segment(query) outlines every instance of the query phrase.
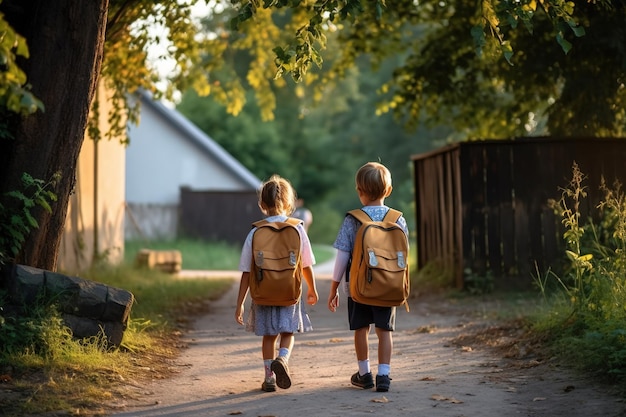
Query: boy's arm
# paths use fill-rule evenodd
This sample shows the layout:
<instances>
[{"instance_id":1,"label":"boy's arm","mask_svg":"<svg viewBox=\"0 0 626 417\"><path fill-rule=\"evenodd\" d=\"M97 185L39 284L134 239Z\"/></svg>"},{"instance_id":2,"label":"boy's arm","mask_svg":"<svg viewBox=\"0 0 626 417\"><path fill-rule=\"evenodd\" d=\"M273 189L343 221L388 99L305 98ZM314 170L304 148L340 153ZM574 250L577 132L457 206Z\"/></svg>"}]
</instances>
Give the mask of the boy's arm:
<instances>
[{"instance_id":1,"label":"boy's arm","mask_svg":"<svg viewBox=\"0 0 626 417\"><path fill-rule=\"evenodd\" d=\"M344 276L350 257L350 253L342 250L338 250L336 256L332 279L331 286L328 298L328 306L329 310L335 312L339 304L339 297L338 288L343 276Z\"/></svg>"}]
</instances>

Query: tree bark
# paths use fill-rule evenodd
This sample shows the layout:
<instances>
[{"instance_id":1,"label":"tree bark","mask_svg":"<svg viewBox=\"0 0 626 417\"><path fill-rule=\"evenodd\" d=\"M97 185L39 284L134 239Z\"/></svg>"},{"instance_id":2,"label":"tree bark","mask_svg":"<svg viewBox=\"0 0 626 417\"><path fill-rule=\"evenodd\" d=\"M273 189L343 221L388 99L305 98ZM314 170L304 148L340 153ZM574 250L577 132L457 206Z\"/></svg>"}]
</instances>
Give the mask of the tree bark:
<instances>
[{"instance_id":1,"label":"tree bark","mask_svg":"<svg viewBox=\"0 0 626 417\"><path fill-rule=\"evenodd\" d=\"M55 172L61 173L61 179L53 190L59 199L52 204L52 214L40 209L34 213L40 227L32 231L15 262L44 269L55 270L58 248L64 227L70 193L74 187L77 159L83 142L90 106L96 89L102 63L108 5L108 0L75 1L71 0L3 0L0 9L9 23L18 33L26 38L30 53L30 58L19 63L27 76L33 92L44 104L46 110L26 117L16 117L9 126L14 139L0 139L0 200L4 192L21 189L21 176L24 171L37 179L49 180Z\"/></svg>"}]
</instances>

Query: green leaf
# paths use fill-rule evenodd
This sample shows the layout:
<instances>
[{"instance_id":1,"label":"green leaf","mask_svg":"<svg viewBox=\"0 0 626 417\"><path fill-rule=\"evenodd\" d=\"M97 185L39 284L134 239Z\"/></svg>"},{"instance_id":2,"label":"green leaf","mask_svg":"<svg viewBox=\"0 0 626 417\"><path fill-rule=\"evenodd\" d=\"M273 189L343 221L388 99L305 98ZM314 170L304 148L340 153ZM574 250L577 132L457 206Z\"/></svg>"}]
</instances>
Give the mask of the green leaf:
<instances>
[{"instance_id":1,"label":"green leaf","mask_svg":"<svg viewBox=\"0 0 626 417\"><path fill-rule=\"evenodd\" d=\"M29 58L29 52L27 44L25 40L25 39L18 35L16 40L17 46L16 50L16 54L21 56L25 58Z\"/></svg>"},{"instance_id":2,"label":"green leaf","mask_svg":"<svg viewBox=\"0 0 626 417\"><path fill-rule=\"evenodd\" d=\"M556 36L556 39L558 43L561 47L565 54L566 54L571 50L572 46L572 44L564 38L562 32L558 32Z\"/></svg>"},{"instance_id":3,"label":"green leaf","mask_svg":"<svg viewBox=\"0 0 626 417\"><path fill-rule=\"evenodd\" d=\"M472 27L470 32L472 37L476 52L477 56L482 56L483 49L486 42L483 27L479 25L476 25Z\"/></svg>"},{"instance_id":4,"label":"green leaf","mask_svg":"<svg viewBox=\"0 0 626 417\"><path fill-rule=\"evenodd\" d=\"M53 212L52 211L51 207L49 204L43 197L39 196L36 200L37 204L43 208L49 213Z\"/></svg>"},{"instance_id":5,"label":"green leaf","mask_svg":"<svg viewBox=\"0 0 626 417\"><path fill-rule=\"evenodd\" d=\"M24 201L28 199L21 191L10 191L6 193L7 196L12 197L20 201Z\"/></svg>"},{"instance_id":6,"label":"green leaf","mask_svg":"<svg viewBox=\"0 0 626 417\"><path fill-rule=\"evenodd\" d=\"M568 24L575 35L577 37L581 37L585 35L585 31L584 27L579 25L572 19L568 20Z\"/></svg>"},{"instance_id":7,"label":"green leaf","mask_svg":"<svg viewBox=\"0 0 626 417\"><path fill-rule=\"evenodd\" d=\"M24 215L31 227L36 228L40 227L39 226L37 220L32 216L28 210L24 210Z\"/></svg>"},{"instance_id":8,"label":"green leaf","mask_svg":"<svg viewBox=\"0 0 626 417\"><path fill-rule=\"evenodd\" d=\"M510 65L513 65L511 58L512 58L514 53L512 48L510 42L506 41L501 43L501 50L505 58Z\"/></svg>"}]
</instances>

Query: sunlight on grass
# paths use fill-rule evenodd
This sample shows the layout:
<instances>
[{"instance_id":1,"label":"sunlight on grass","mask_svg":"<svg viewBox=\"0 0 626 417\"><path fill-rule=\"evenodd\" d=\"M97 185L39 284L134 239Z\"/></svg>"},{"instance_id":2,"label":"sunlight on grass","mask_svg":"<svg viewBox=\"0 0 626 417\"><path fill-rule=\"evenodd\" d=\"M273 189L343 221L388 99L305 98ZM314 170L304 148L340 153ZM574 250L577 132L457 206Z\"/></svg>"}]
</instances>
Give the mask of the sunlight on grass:
<instances>
[{"instance_id":1,"label":"sunlight on grass","mask_svg":"<svg viewBox=\"0 0 626 417\"><path fill-rule=\"evenodd\" d=\"M237 270L241 251L241 246L219 242L205 242L200 240L188 239L177 239L179 240L146 242L142 241L125 241L125 263L128 265L133 265L137 254L141 249L164 250L179 250L182 255L182 268L194 270Z\"/></svg>"},{"instance_id":2,"label":"sunlight on grass","mask_svg":"<svg viewBox=\"0 0 626 417\"><path fill-rule=\"evenodd\" d=\"M234 283L231 279L184 279L153 270L101 265L82 277L129 291L137 298L131 310L131 315L120 349L109 350L103 338L97 337L79 341L74 339L54 306L41 305L30 310L31 317L22 317L13 321L15 336L11 338L12 346L4 344L0 354L0 366L14 368L13 387L26 395L19 395L19 401L12 401L10 407L1 402L2 415L19 415L66 411L83 415L111 399L122 381L150 377L152 362L175 357L177 351L173 349L174 344L164 342L165 338L171 339L180 336L179 319L205 313L210 302L222 296Z\"/></svg>"},{"instance_id":3,"label":"sunlight on grass","mask_svg":"<svg viewBox=\"0 0 626 417\"><path fill-rule=\"evenodd\" d=\"M146 242L137 240L125 242L125 250L124 263L129 266L134 265L136 256L141 249L164 250L180 250L182 257L182 268L189 270L238 270L239 262L241 251L241 246L219 242L207 242L199 240L187 239L177 239L179 240ZM312 244L317 264L326 262L334 257L335 249L328 245Z\"/></svg>"},{"instance_id":4,"label":"sunlight on grass","mask_svg":"<svg viewBox=\"0 0 626 417\"><path fill-rule=\"evenodd\" d=\"M124 385L123 381L153 377L153 366L177 355L175 339L181 335L181 326L186 326L190 317L205 313L211 302L219 298L237 282L233 279L182 278L155 270L134 267L132 261L120 266L100 265L83 274L82 278L130 291L135 299L121 346L117 349L108 349L102 338L96 337L80 341L74 340L54 306L40 306L30 311L31 317L21 317L14 324L16 334L11 338L12 346L1 351L0 366L9 366L14 370L13 387L22 393L9 407L1 404L4 415L36 414L65 411L74 414L88 415L105 403L120 396L116 391ZM232 246L208 244L195 241L176 242L163 242L150 246L154 249L179 249L191 265L186 268L237 270L241 250ZM335 249L326 245L313 245L318 264L332 259ZM145 245L131 245L126 258L133 260L137 251Z\"/></svg>"}]
</instances>

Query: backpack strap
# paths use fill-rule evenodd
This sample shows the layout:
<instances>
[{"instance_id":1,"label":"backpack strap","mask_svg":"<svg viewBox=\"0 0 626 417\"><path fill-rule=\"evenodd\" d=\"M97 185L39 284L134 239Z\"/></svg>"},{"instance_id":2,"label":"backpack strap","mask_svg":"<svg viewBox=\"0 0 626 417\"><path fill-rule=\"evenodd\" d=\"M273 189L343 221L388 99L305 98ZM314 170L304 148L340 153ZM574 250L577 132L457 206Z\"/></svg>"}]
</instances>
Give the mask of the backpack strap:
<instances>
[{"instance_id":1,"label":"backpack strap","mask_svg":"<svg viewBox=\"0 0 626 417\"><path fill-rule=\"evenodd\" d=\"M363 224L367 222L372 221L371 217L362 209L357 209L347 212L354 217ZM390 221L396 223L402 215L403 213L399 211L392 208L389 208L383 219L385 221Z\"/></svg>"},{"instance_id":2,"label":"backpack strap","mask_svg":"<svg viewBox=\"0 0 626 417\"><path fill-rule=\"evenodd\" d=\"M392 208L390 208L386 214L383 220L392 221L390 222L396 223L403 214L403 213L399 211Z\"/></svg>"},{"instance_id":3,"label":"backpack strap","mask_svg":"<svg viewBox=\"0 0 626 417\"><path fill-rule=\"evenodd\" d=\"M299 224L303 224L303 222L301 219L290 217L289 216L285 222L295 227L296 226Z\"/></svg>"},{"instance_id":4,"label":"backpack strap","mask_svg":"<svg viewBox=\"0 0 626 417\"><path fill-rule=\"evenodd\" d=\"M364 210L360 209L353 209L355 210L350 210L347 214L352 216L357 219L357 220L363 224L372 221L372 219Z\"/></svg>"},{"instance_id":5,"label":"backpack strap","mask_svg":"<svg viewBox=\"0 0 626 417\"><path fill-rule=\"evenodd\" d=\"M263 219L252 223L252 226L257 228L267 223L270 223L267 220Z\"/></svg>"},{"instance_id":6,"label":"backpack strap","mask_svg":"<svg viewBox=\"0 0 626 417\"><path fill-rule=\"evenodd\" d=\"M286 223L290 225L295 227L299 224L303 223L302 220L295 218L288 217L284 222L273 222L276 223ZM259 227L269 223L266 219L263 219L252 223L253 227Z\"/></svg>"}]
</instances>

